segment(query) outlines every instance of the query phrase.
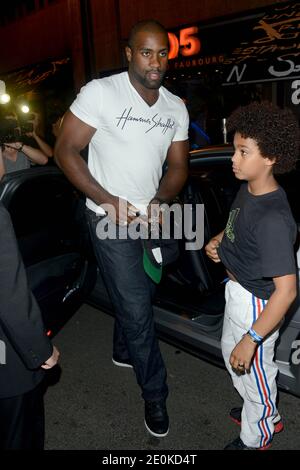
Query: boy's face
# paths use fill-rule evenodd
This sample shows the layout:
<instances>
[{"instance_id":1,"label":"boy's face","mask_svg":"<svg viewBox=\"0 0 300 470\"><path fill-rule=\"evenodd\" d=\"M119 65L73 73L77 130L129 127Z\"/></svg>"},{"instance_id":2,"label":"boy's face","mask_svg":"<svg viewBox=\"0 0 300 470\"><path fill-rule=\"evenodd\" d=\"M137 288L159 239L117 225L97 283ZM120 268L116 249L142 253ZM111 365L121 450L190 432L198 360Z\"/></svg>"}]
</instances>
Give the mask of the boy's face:
<instances>
[{"instance_id":1,"label":"boy's face","mask_svg":"<svg viewBox=\"0 0 300 470\"><path fill-rule=\"evenodd\" d=\"M247 138L243 137L237 132L234 137L234 146L235 152L232 158L233 167L233 171L237 179L244 180L251 182L261 181L272 172L274 161L263 157L257 144L256 140L248 137Z\"/></svg>"}]
</instances>

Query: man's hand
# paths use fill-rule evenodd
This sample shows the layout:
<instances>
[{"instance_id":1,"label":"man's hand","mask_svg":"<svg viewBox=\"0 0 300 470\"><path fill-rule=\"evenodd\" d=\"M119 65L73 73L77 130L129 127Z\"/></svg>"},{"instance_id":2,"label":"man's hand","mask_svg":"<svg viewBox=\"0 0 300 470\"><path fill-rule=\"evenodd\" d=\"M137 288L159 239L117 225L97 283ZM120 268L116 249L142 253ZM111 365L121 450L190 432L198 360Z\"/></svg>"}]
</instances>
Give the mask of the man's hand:
<instances>
[{"instance_id":1,"label":"man's hand","mask_svg":"<svg viewBox=\"0 0 300 470\"><path fill-rule=\"evenodd\" d=\"M219 239L213 237L205 247L205 250L207 255L210 259L216 263L217 263L221 261L218 254L217 249L219 247L220 243Z\"/></svg>"},{"instance_id":2,"label":"man's hand","mask_svg":"<svg viewBox=\"0 0 300 470\"><path fill-rule=\"evenodd\" d=\"M147 217L146 224L148 227L148 231L150 230L151 234L151 238L153 235L155 238L159 238L163 221L163 211L161 207L160 208L161 201L155 198L153 198L150 202L147 209Z\"/></svg>"},{"instance_id":3,"label":"man's hand","mask_svg":"<svg viewBox=\"0 0 300 470\"><path fill-rule=\"evenodd\" d=\"M7 155L14 155L16 150L19 151L23 144L21 142L17 141L17 142L8 143L4 143L5 150Z\"/></svg>"},{"instance_id":4,"label":"man's hand","mask_svg":"<svg viewBox=\"0 0 300 470\"><path fill-rule=\"evenodd\" d=\"M32 119L27 121L27 122L32 124L32 131L26 133L26 136L31 137L33 137L35 140L37 136L37 131L40 125L40 117L39 113L33 112L32 113L33 117Z\"/></svg>"},{"instance_id":5,"label":"man's hand","mask_svg":"<svg viewBox=\"0 0 300 470\"><path fill-rule=\"evenodd\" d=\"M147 209L148 220L149 222L154 224L158 223L162 226L162 219L163 211L160 205L162 201L157 199L154 197L150 202Z\"/></svg>"},{"instance_id":6,"label":"man's hand","mask_svg":"<svg viewBox=\"0 0 300 470\"><path fill-rule=\"evenodd\" d=\"M40 115L41 114L34 112L30 113L33 115L33 119L29 121L28 122L32 123L33 127L33 132L36 133L38 128L40 125L40 120L41 122Z\"/></svg>"},{"instance_id":7,"label":"man's hand","mask_svg":"<svg viewBox=\"0 0 300 470\"><path fill-rule=\"evenodd\" d=\"M112 196L110 203L102 204L101 207L107 212L108 216L114 223L118 225L125 226L140 216L140 212L138 208L137 208L131 204L126 200L120 197Z\"/></svg>"},{"instance_id":8,"label":"man's hand","mask_svg":"<svg viewBox=\"0 0 300 470\"><path fill-rule=\"evenodd\" d=\"M41 368L46 369L50 369L56 365L60 356L60 354L58 350L54 345L53 347L53 352L51 356L41 367Z\"/></svg>"}]
</instances>

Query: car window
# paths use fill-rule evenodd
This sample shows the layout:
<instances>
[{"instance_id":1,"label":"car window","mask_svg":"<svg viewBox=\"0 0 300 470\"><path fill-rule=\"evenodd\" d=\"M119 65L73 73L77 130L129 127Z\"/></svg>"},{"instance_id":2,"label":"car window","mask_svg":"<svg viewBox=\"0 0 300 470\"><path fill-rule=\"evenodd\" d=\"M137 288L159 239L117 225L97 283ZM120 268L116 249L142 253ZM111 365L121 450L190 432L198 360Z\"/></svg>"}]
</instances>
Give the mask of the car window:
<instances>
[{"instance_id":1,"label":"car window","mask_svg":"<svg viewBox=\"0 0 300 470\"><path fill-rule=\"evenodd\" d=\"M192 171L192 175L197 175L197 178L210 182L212 187L214 187L216 192L222 195L221 199L225 209L228 212L241 183L242 182L236 179L232 171L230 159L226 160L216 160L215 162L213 158L210 164L208 157L203 161L195 162ZM280 175L275 175L276 179L286 192L293 215L298 225L300 225L300 162L298 161L296 169L288 173Z\"/></svg>"},{"instance_id":2,"label":"car window","mask_svg":"<svg viewBox=\"0 0 300 470\"><path fill-rule=\"evenodd\" d=\"M281 175L276 175L276 178L279 183L284 189L287 195L292 212L295 219L299 227L300 225L300 167L300 163L299 160L296 169L288 173Z\"/></svg>"},{"instance_id":3,"label":"car window","mask_svg":"<svg viewBox=\"0 0 300 470\"><path fill-rule=\"evenodd\" d=\"M9 209L21 252L24 260L25 266L35 263L52 256L61 254L69 249L77 243L78 233L75 216L76 204L75 205L76 198L68 181L60 175L53 176L43 175L36 177L28 178L15 188L9 203Z\"/></svg>"},{"instance_id":4,"label":"car window","mask_svg":"<svg viewBox=\"0 0 300 470\"><path fill-rule=\"evenodd\" d=\"M231 159L218 159L208 158L194 163L191 173L192 177L197 177L201 185L201 181L206 182L214 193L214 196L218 199L220 207L222 211L228 213L235 196L240 186L241 182L236 179L232 171L232 166Z\"/></svg>"}]
</instances>

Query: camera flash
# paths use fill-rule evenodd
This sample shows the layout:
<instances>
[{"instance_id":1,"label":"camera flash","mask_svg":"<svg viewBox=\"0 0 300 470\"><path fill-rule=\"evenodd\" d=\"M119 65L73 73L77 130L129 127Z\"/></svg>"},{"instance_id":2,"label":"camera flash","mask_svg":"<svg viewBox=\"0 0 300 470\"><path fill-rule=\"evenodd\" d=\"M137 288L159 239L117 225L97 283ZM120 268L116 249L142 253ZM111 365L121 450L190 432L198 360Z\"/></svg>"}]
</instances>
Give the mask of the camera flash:
<instances>
[{"instance_id":1,"label":"camera flash","mask_svg":"<svg viewBox=\"0 0 300 470\"><path fill-rule=\"evenodd\" d=\"M26 114L28 113L30 109L28 105L22 105L20 108L22 112Z\"/></svg>"}]
</instances>

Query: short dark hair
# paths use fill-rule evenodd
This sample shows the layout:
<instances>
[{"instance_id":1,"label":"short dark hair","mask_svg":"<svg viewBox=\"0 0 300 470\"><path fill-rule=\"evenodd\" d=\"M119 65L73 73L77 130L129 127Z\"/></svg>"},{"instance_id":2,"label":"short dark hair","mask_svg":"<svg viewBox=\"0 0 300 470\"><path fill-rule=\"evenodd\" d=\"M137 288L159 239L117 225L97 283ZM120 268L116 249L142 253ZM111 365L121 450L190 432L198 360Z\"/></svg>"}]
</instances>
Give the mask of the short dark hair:
<instances>
[{"instance_id":1,"label":"short dark hair","mask_svg":"<svg viewBox=\"0 0 300 470\"><path fill-rule=\"evenodd\" d=\"M273 167L273 173L284 173L293 169L299 156L300 140L299 125L296 117L290 108L280 108L268 102L253 102L246 106L242 106L238 108L231 114L227 120L226 127L228 132L236 132L240 134L245 138L252 138L257 142L261 155L265 158L269 158L276 161Z\"/></svg>"},{"instance_id":2,"label":"short dark hair","mask_svg":"<svg viewBox=\"0 0 300 470\"><path fill-rule=\"evenodd\" d=\"M134 39L137 33L141 31L150 32L159 32L165 34L167 38L168 37L168 33L164 26L160 23L158 21L151 19L147 19L149 20L142 20L136 23L131 29L127 43L127 45L131 48L133 47Z\"/></svg>"}]
</instances>

